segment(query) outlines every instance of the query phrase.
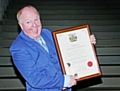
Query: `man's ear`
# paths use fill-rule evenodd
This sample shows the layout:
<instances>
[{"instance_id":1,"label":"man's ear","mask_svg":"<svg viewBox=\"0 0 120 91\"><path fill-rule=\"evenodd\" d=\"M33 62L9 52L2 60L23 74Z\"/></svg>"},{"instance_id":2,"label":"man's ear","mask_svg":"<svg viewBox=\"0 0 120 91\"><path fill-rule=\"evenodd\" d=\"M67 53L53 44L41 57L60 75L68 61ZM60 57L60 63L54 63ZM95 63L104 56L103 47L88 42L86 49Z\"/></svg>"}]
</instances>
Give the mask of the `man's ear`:
<instances>
[{"instance_id":1,"label":"man's ear","mask_svg":"<svg viewBox=\"0 0 120 91\"><path fill-rule=\"evenodd\" d=\"M20 22L18 22L19 25L22 30L23 30L22 23Z\"/></svg>"}]
</instances>

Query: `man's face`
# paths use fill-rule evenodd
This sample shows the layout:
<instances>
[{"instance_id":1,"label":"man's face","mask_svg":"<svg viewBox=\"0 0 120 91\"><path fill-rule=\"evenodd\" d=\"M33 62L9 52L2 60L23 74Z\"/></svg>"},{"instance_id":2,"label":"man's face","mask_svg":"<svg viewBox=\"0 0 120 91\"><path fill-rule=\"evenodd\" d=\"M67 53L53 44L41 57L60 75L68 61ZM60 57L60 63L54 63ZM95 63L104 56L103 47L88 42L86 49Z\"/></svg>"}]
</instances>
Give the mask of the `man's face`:
<instances>
[{"instance_id":1,"label":"man's face","mask_svg":"<svg viewBox=\"0 0 120 91\"><path fill-rule=\"evenodd\" d=\"M38 14L34 9L28 8L29 9L25 9L22 14L21 16L21 20L20 20L19 24L24 33L28 36L33 39L37 39L39 36L41 32L42 26L39 15Z\"/></svg>"}]
</instances>

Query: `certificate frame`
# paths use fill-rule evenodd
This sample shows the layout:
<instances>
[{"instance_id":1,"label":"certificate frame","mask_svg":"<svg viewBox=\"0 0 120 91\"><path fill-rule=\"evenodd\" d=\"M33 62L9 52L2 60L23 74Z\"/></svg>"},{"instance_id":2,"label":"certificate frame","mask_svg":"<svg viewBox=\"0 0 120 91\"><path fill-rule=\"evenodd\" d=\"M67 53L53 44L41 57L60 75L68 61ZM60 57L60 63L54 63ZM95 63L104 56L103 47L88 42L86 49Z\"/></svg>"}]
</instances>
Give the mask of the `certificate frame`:
<instances>
[{"instance_id":1,"label":"certificate frame","mask_svg":"<svg viewBox=\"0 0 120 91\"><path fill-rule=\"evenodd\" d=\"M90 26L87 24L83 25L82 25L74 27L58 30L52 32L53 38L55 45L59 60L62 71L62 73L68 75L72 75L76 76L76 81L80 81L85 80L92 78L97 77L102 75L98 59L95 48L94 44L91 43L89 38L91 34L90 30ZM79 41L83 41L83 42L80 42L86 46L81 45L80 47L79 42ZM86 50L84 54L84 52L85 51L81 49L85 49ZM87 56L90 59L89 61L87 58ZM76 47L73 46L78 46L78 48ZM72 67L71 65L73 65L73 69ZM78 45L77 42L75 41L78 41ZM83 39L84 39L85 39L84 42ZM74 45L72 44L73 42L74 44ZM67 42L70 41L69 43ZM86 42L84 43L85 40ZM80 58L78 57L81 56ZM81 57L84 56L86 57ZM75 59L74 61L72 60ZM78 60L81 59L80 61ZM81 65L80 67L78 66ZM92 62L91 60L92 58ZM68 64L68 68L67 66ZM76 42L76 45L75 43ZM80 52L81 51L83 52ZM70 62L72 63L69 63ZM77 73L74 73L75 72Z\"/></svg>"}]
</instances>

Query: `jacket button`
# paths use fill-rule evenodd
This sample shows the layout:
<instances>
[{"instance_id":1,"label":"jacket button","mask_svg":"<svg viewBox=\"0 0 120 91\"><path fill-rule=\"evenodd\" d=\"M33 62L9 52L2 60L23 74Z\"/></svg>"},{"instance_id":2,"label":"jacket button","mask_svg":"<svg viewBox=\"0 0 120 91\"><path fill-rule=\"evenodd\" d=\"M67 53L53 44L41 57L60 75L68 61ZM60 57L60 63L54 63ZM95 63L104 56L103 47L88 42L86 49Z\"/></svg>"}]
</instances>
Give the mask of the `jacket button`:
<instances>
[{"instance_id":1,"label":"jacket button","mask_svg":"<svg viewBox=\"0 0 120 91\"><path fill-rule=\"evenodd\" d=\"M54 74L57 75L57 72Z\"/></svg>"},{"instance_id":2,"label":"jacket button","mask_svg":"<svg viewBox=\"0 0 120 91\"><path fill-rule=\"evenodd\" d=\"M51 54L50 57L51 58L53 58Z\"/></svg>"}]
</instances>

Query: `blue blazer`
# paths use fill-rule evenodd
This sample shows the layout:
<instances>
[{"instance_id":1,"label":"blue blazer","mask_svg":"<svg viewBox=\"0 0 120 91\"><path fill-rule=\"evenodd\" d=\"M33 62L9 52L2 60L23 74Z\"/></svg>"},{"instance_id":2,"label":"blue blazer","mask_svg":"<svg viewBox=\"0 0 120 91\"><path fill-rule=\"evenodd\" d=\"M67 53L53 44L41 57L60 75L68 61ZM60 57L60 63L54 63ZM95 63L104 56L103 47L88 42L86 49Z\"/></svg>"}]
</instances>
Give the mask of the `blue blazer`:
<instances>
[{"instance_id":1,"label":"blue blazer","mask_svg":"<svg viewBox=\"0 0 120 91\"><path fill-rule=\"evenodd\" d=\"M10 48L10 50L13 60L13 62L18 70L25 80L26 82L26 87L27 91L61 91L62 87L63 89L64 81L64 76L62 74L61 69L60 67L58 58L54 44L51 32L50 31L46 29L42 29L41 35L46 42L49 50L49 53L45 51L41 45L34 40L25 35L23 31L20 33L12 44Z\"/></svg>"}]
</instances>

